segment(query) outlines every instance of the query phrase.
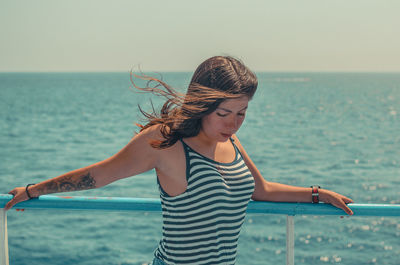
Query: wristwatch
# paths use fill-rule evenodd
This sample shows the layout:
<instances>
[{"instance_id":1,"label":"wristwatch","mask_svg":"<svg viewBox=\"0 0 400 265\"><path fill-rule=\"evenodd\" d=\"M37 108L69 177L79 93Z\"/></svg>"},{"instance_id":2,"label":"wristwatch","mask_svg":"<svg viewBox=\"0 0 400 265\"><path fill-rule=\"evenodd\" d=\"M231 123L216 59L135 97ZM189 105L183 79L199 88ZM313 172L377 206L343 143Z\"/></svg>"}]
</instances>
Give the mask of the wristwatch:
<instances>
[{"instance_id":1,"label":"wristwatch","mask_svg":"<svg viewBox=\"0 0 400 265\"><path fill-rule=\"evenodd\" d=\"M319 186L313 185L315 186L311 186L312 190L312 203L319 203L319 193L318 189L322 188Z\"/></svg>"}]
</instances>

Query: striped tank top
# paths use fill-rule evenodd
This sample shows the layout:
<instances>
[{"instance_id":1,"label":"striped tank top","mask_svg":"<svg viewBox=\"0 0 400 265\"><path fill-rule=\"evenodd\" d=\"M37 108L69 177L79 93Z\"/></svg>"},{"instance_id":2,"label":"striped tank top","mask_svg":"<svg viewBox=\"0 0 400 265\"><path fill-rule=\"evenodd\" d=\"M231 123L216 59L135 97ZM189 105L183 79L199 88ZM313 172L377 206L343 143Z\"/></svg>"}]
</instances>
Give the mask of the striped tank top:
<instances>
[{"instance_id":1,"label":"striped tank top","mask_svg":"<svg viewBox=\"0 0 400 265\"><path fill-rule=\"evenodd\" d=\"M210 159L198 153L182 141L186 157L186 168L187 188L185 192L179 195L172 197L165 193L159 183L163 219L163 229L162 238L158 247L155 252L155 256L168 264L235 264L236 259L238 239L241 227L244 221L246 209L254 190L254 180L232 138L231 140L235 150L235 160L230 163L220 163Z\"/></svg>"}]
</instances>

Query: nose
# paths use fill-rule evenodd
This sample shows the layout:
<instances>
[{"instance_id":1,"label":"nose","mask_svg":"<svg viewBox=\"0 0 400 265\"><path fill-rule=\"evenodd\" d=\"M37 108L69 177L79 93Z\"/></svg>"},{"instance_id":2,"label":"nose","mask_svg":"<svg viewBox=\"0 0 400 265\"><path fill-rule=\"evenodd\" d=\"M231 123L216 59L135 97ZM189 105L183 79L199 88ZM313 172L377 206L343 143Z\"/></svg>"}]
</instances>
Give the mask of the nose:
<instances>
[{"instance_id":1,"label":"nose","mask_svg":"<svg viewBox=\"0 0 400 265\"><path fill-rule=\"evenodd\" d=\"M240 125L240 122L238 117L233 117L229 119L226 125L228 129L232 132L236 132L238 129Z\"/></svg>"}]
</instances>

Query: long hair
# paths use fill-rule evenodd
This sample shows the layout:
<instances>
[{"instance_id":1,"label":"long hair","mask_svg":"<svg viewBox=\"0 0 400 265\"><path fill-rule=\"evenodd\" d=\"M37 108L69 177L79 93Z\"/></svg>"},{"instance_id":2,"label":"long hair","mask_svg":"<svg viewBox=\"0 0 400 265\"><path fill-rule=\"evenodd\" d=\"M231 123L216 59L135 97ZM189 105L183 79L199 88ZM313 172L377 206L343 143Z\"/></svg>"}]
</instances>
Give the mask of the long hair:
<instances>
[{"instance_id":1,"label":"long hair","mask_svg":"<svg viewBox=\"0 0 400 265\"><path fill-rule=\"evenodd\" d=\"M153 77L144 74L138 75L131 73L131 81L134 87L142 91L150 92L156 95L165 97L166 101L158 114L153 108L152 113L145 112L139 105L139 109L148 121L144 126L139 124L141 131L154 125L160 125L160 131L164 139L151 141L151 146L160 149L167 148L176 143L179 139L196 136L200 131L202 118L216 110L219 105L223 100L237 98L245 96L251 99L256 91L258 83L256 75L251 71L239 60L229 56L216 56L208 59L199 65L193 75L187 90L186 94L179 93L163 81ZM133 77L148 81L145 87L140 87L135 84Z\"/></svg>"}]
</instances>

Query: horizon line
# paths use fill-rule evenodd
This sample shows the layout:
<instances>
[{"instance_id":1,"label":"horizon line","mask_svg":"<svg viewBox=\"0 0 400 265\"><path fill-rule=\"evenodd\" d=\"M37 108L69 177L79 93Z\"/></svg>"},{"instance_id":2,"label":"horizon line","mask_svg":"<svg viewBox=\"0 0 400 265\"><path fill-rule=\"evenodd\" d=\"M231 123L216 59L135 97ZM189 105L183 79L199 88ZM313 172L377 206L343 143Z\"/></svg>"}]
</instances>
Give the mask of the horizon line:
<instances>
[{"instance_id":1,"label":"horizon line","mask_svg":"<svg viewBox=\"0 0 400 265\"><path fill-rule=\"evenodd\" d=\"M323 70L319 71L313 70L306 70L302 71L298 70L262 70L260 71L254 70L255 73L383 73L400 74L400 70L396 71L376 71L378 70L373 71L353 70L349 71L337 70ZM0 71L0 74L16 74L21 73L19 74L27 73L36 74L69 73L127 73L131 73L131 71L103 71L89 70L87 71ZM195 71L188 70L174 70L176 71L166 70L162 71L158 70L147 70L142 73L191 73Z\"/></svg>"}]
</instances>

